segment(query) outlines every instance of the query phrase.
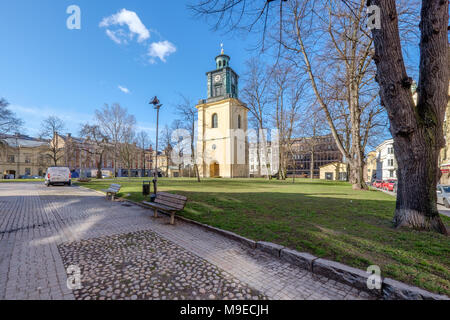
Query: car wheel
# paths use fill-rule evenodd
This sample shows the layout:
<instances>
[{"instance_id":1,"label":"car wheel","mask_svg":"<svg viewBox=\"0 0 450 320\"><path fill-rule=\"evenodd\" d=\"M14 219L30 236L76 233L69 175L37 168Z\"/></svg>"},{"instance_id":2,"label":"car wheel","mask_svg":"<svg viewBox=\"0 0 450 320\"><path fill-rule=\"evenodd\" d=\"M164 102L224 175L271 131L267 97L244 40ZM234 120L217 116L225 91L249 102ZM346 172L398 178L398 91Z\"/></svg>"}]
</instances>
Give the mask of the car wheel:
<instances>
[{"instance_id":1,"label":"car wheel","mask_svg":"<svg viewBox=\"0 0 450 320\"><path fill-rule=\"evenodd\" d=\"M450 205L447 199L444 199L443 204L444 202L444 206L447 208L450 208Z\"/></svg>"}]
</instances>

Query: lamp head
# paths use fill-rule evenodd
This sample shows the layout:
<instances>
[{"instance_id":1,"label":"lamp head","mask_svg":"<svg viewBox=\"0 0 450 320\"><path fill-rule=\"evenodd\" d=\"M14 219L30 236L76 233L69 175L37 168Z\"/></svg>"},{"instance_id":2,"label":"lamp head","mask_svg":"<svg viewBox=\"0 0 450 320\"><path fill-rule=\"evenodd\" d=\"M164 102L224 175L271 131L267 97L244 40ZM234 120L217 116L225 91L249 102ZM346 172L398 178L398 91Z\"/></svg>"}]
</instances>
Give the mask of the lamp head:
<instances>
[{"instance_id":1,"label":"lamp head","mask_svg":"<svg viewBox=\"0 0 450 320\"><path fill-rule=\"evenodd\" d=\"M152 105L157 106L159 103L160 105L160 102L157 97L156 95L149 104L154 104Z\"/></svg>"}]
</instances>

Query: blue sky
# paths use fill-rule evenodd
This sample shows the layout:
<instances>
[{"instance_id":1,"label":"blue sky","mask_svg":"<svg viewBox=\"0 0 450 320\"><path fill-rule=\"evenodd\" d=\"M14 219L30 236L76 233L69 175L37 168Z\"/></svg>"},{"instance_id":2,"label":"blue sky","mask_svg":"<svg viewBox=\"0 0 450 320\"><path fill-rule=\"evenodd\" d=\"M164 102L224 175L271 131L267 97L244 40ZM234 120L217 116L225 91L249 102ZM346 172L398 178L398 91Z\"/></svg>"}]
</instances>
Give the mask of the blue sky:
<instances>
[{"instance_id":1,"label":"blue sky","mask_svg":"<svg viewBox=\"0 0 450 320\"><path fill-rule=\"evenodd\" d=\"M213 32L203 20L194 18L183 1L111 0L107 1L63 0L26 0L0 1L0 38L2 42L0 53L0 95L9 101L14 112L24 119L26 133L36 136L41 121L50 115L55 115L65 120L68 133L78 134L79 124L91 120L94 110L106 104L118 102L138 118L138 129L146 130L153 138L156 118L155 112L147 102L156 94L164 105L161 112L161 124L170 124L176 116L174 110L181 93L195 101L206 97L206 72L215 68L214 57L220 53L220 42L224 43L225 51L231 58L231 66L239 73L243 73L245 60L253 53L246 50L252 45L249 40ZM81 30L70 30L66 27L67 7L74 4L81 8Z\"/></svg>"}]
</instances>

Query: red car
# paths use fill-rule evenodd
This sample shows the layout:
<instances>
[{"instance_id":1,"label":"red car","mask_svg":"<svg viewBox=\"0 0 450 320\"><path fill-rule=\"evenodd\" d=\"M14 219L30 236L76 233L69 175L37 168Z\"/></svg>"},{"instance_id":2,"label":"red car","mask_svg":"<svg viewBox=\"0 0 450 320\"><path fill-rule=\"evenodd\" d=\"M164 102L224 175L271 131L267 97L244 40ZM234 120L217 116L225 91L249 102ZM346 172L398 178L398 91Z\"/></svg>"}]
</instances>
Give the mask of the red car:
<instances>
[{"instance_id":1,"label":"red car","mask_svg":"<svg viewBox=\"0 0 450 320\"><path fill-rule=\"evenodd\" d=\"M373 186L377 188L381 188L383 183L383 181L381 180L375 180L373 184Z\"/></svg>"},{"instance_id":2,"label":"red car","mask_svg":"<svg viewBox=\"0 0 450 320\"><path fill-rule=\"evenodd\" d=\"M389 191L393 192L395 189L395 185L396 187L397 180L391 179L386 181L383 184L383 189Z\"/></svg>"}]
</instances>

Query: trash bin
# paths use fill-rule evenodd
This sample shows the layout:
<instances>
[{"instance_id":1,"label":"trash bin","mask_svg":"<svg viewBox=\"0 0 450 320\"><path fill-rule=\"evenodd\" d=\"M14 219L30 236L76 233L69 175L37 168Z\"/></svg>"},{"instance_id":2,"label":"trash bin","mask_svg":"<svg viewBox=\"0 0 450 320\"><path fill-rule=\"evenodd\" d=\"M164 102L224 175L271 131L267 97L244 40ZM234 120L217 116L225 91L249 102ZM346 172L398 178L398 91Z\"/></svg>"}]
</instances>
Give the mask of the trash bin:
<instances>
[{"instance_id":1,"label":"trash bin","mask_svg":"<svg viewBox=\"0 0 450 320\"><path fill-rule=\"evenodd\" d=\"M151 181L143 181L142 192L143 195L146 196L150 195Z\"/></svg>"}]
</instances>

